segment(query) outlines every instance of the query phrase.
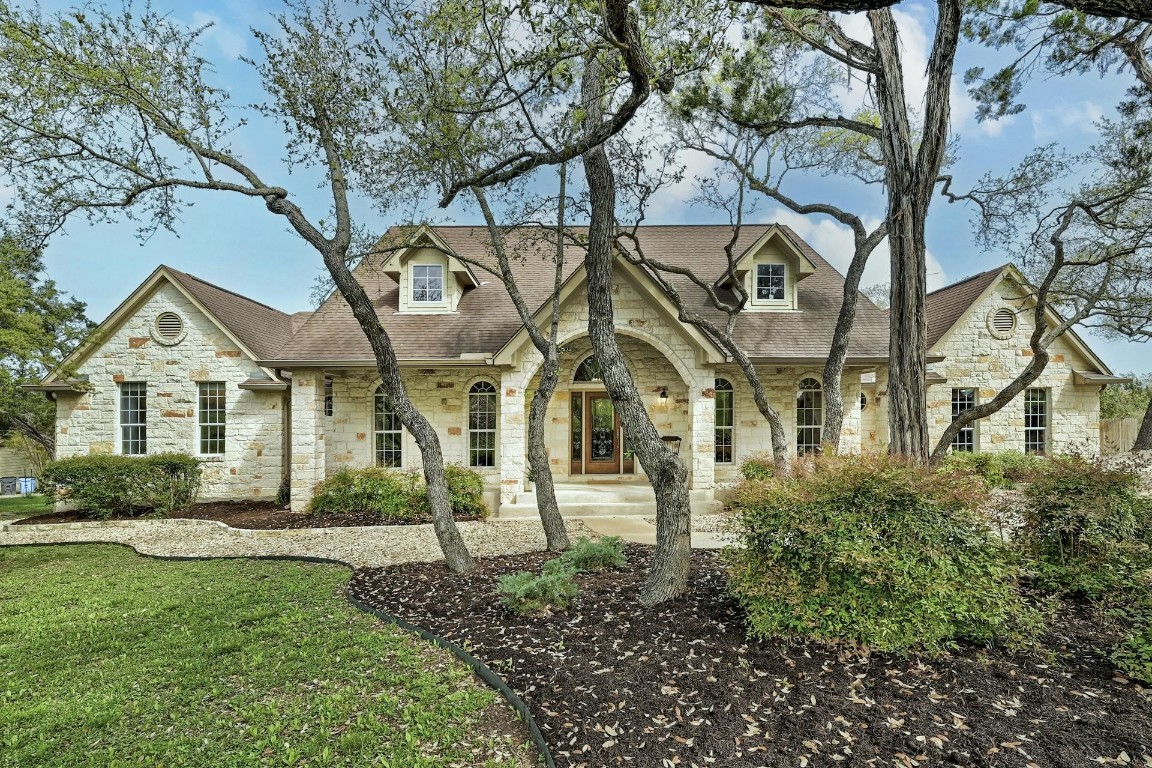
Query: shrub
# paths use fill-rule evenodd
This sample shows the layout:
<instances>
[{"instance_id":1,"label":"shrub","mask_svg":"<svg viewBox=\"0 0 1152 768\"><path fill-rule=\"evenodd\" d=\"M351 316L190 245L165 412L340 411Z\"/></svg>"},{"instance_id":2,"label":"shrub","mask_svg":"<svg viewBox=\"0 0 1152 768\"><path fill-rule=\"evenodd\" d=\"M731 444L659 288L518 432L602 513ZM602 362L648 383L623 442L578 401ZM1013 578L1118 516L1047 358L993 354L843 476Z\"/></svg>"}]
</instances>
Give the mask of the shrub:
<instances>
[{"instance_id":1,"label":"shrub","mask_svg":"<svg viewBox=\"0 0 1152 768\"><path fill-rule=\"evenodd\" d=\"M325 515L375 512L385 521L397 521L429 516L430 512L424 482L417 472L406 472L384 468L373 467L361 469L342 468L316 486L308 508L311 513ZM483 478L470 468L450 464L445 466L453 515L484 518L489 511L483 502Z\"/></svg>"},{"instance_id":2,"label":"shrub","mask_svg":"<svg viewBox=\"0 0 1152 768\"><path fill-rule=\"evenodd\" d=\"M886 456L854 457L826 456L795 464L792 477L740 484L730 504L738 514L735 526L744 546L727 552L730 590L746 610L751 635L763 638L812 639L882 651L941 651L959 639L1016 646L1030 643L1041 630L1041 616L1022 601L1017 588L1018 571L1007 548L992 538L983 520L973 511L984 491L965 478L942 478Z\"/></svg>"},{"instance_id":3,"label":"shrub","mask_svg":"<svg viewBox=\"0 0 1152 768\"><path fill-rule=\"evenodd\" d=\"M539 576L527 571L523 571L505 575L499 581L497 589L503 604L512 611L522 614L537 613L548 613L554 608L563 610L580 591L574 580L575 571L569 567L561 558L555 558L545 563Z\"/></svg>"},{"instance_id":4,"label":"shrub","mask_svg":"<svg viewBox=\"0 0 1152 768\"><path fill-rule=\"evenodd\" d=\"M1112 652L1111 659L1121 671L1129 677L1148 683L1152 683L1152 601L1146 600L1142 611L1137 617L1133 628Z\"/></svg>"},{"instance_id":5,"label":"shrub","mask_svg":"<svg viewBox=\"0 0 1152 768\"><path fill-rule=\"evenodd\" d=\"M195 501L201 482L201 463L191 456L179 452L145 456L95 455L66 458L46 465L42 475L43 482L54 490L56 500L77 504L91 517L105 519L114 515L137 515L145 513L164 515L187 508Z\"/></svg>"},{"instance_id":6,"label":"shrub","mask_svg":"<svg viewBox=\"0 0 1152 768\"><path fill-rule=\"evenodd\" d=\"M1024 510L1024 523L1019 533L1019 540L1024 550L1035 562L1039 586L1073 596L1095 599L1106 596L1114 598L1129 590L1146 590L1141 581L1141 572L1152 567L1152 501L1139 493L1139 473L1132 466L1110 466L1102 461L1073 456L1051 458L1045 472L1037 477L1028 489L1028 504Z\"/></svg>"},{"instance_id":7,"label":"shrub","mask_svg":"<svg viewBox=\"0 0 1152 768\"><path fill-rule=\"evenodd\" d=\"M291 482L289 476L285 476L282 480L277 492L276 503L281 506L287 506L291 500Z\"/></svg>"},{"instance_id":8,"label":"shrub","mask_svg":"<svg viewBox=\"0 0 1152 768\"><path fill-rule=\"evenodd\" d=\"M1046 459L1038 456L1009 451L1000 453L980 453L956 452L949 454L941 464L938 471L945 475L961 474L979 476L989 488L1010 488L1019 483L1031 481L1044 470Z\"/></svg>"},{"instance_id":9,"label":"shrub","mask_svg":"<svg viewBox=\"0 0 1152 768\"><path fill-rule=\"evenodd\" d=\"M760 455L748 458L741 464L740 471L743 478L750 481L764 480L768 480L775 477L775 470L774 463L770 455Z\"/></svg>"},{"instance_id":10,"label":"shrub","mask_svg":"<svg viewBox=\"0 0 1152 768\"><path fill-rule=\"evenodd\" d=\"M576 572L597 572L609 567L621 568L627 564L624 552L625 542L619 537L609 536L596 541L582 537L558 558Z\"/></svg>"}]
</instances>

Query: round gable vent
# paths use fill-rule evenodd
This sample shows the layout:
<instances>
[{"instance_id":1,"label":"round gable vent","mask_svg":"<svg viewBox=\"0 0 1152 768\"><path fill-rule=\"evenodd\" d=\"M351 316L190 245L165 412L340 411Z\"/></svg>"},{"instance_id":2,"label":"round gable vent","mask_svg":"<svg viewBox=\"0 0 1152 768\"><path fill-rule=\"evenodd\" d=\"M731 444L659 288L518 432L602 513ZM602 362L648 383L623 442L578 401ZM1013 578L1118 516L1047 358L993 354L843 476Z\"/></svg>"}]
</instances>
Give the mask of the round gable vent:
<instances>
[{"instance_id":1,"label":"round gable vent","mask_svg":"<svg viewBox=\"0 0 1152 768\"><path fill-rule=\"evenodd\" d=\"M156 319L152 334L154 339L161 344L172 345L179 343L186 334L183 320L179 315L173 312L163 312Z\"/></svg>"},{"instance_id":2,"label":"round gable vent","mask_svg":"<svg viewBox=\"0 0 1152 768\"><path fill-rule=\"evenodd\" d=\"M988 324L990 329L995 336L999 338L1007 338L1015 329L1017 320L1016 315L1012 310L1005 308L999 308L990 313L988 320Z\"/></svg>"}]
</instances>

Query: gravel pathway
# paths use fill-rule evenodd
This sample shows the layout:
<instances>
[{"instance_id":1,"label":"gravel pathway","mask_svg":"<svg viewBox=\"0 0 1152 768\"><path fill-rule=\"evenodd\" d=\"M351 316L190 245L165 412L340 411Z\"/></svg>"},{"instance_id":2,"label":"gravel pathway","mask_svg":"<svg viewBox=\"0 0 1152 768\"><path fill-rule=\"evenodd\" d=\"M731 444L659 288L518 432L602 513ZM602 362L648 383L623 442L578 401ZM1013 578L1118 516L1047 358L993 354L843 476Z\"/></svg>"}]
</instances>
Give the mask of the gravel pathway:
<instances>
[{"instance_id":1,"label":"gravel pathway","mask_svg":"<svg viewBox=\"0 0 1152 768\"><path fill-rule=\"evenodd\" d=\"M430 562L443 559L431 525L387 526L278 530L253 530L235 529L214 521L170 519L15 526L9 523L0 523L0 546L80 542L123 543L143 554L190 557L305 556L335 559L356 568L385 566L411 562ZM478 557L518 554L545 549L545 539L539 520L513 519L458 523L458 527L471 553ZM579 521L568 521L569 534L574 538L593 534Z\"/></svg>"}]
</instances>

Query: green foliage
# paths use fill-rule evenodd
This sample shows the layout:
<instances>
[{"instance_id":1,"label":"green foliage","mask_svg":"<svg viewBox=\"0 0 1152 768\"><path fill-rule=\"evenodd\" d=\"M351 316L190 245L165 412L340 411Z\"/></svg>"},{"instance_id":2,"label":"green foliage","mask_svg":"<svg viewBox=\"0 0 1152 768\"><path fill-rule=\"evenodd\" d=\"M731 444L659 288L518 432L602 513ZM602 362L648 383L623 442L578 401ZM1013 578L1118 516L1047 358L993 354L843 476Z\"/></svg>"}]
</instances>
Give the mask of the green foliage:
<instances>
[{"instance_id":1,"label":"green foliage","mask_svg":"<svg viewBox=\"0 0 1152 768\"><path fill-rule=\"evenodd\" d=\"M775 476L775 467L771 455L764 454L750 457L741 464L740 471L743 478L750 481L763 481L771 479Z\"/></svg>"},{"instance_id":2,"label":"green foliage","mask_svg":"<svg viewBox=\"0 0 1152 768\"><path fill-rule=\"evenodd\" d=\"M290 477L286 475L283 478L278 488L276 500L278 505L285 506L289 504L291 500L291 484Z\"/></svg>"},{"instance_id":3,"label":"green foliage","mask_svg":"<svg viewBox=\"0 0 1152 768\"><path fill-rule=\"evenodd\" d=\"M1118 668L1128 677L1152 684L1152 598L1146 595L1142 606L1136 613L1134 625L1131 630L1119 644L1112 651L1111 658Z\"/></svg>"},{"instance_id":4,"label":"green foliage","mask_svg":"<svg viewBox=\"0 0 1152 768\"><path fill-rule=\"evenodd\" d=\"M983 453L955 452L948 455L939 467L938 472L943 475L963 475L980 477L989 488L1011 488L1020 483L1030 481L1044 470L1046 463L1046 458L1013 451L995 453Z\"/></svg>"},{"instance_id":5,"label":"green foliage","mask_svg":"<svg viewBox=\"0 0 1152 768\"><path fill-rule=\"evenodd\" d=\"M109 544L0 548L0 638L0 668L5 670L4 694L0 706L0 765L6 767L179 766L183 768L399 766L425 768L459 765L507 768L526 765L520 735L503 736L475 727L495 715L504 702L447 653L353 608L342 597L349 580L349 570L331 565L255 560L160 562Z\"/></svg>"},{"instance_id":6,"label":"green foliage","mask_svg":"<svg viewBox=\"0 0 1152 768\"><path fill-rule=\"evenodd\" d=\"M624 567L628 562L624 553L625 543L620 537L610 536L595 541L585 537L581 538L560 556L559 560L578 572L597 572L609 567L616 568Z\"/></svg>"},{"instance_id":7,"label":"green foliage","mask_svg":"<svg viewBox=\"0 0 1152 768\"><path fill-rule=\"evenodd\" d=\"M1074 596L1095 599L1111 596L1118 597L1117 592L1140 588L1142 571L1152 567L1152 500L1140 494L1138 471L1134 465L1111 463L1074 456L1051 458L1044 473L1038 475L1028 489L1029 502L1024 511L1024 524L1019 533L1020 544L1035 562L1040 586Z\"/></svg>"},{"instance_id":8,"label":"green foliage","mask_svg":"<svg viewBox=\"0 0 1152 768\"><path fill-rule=\"evenodd\" d=\"M308 508L313 514L330 515L375 512L385 521L402 521L431 515L423 479L415 472L406 472L384 468L373 467L361 469L342 468L316 486ZM467 467L449 464L445 466L453 515L484 518L489 512L483 500L483 479L478 473Z\"/></svg>"},{"instance_id":9,"label":"green foliage","mask_svg":"<svg viewBox=\"0 0 1152 768\"><path fill-rule=\"evenodd\" d=\"M1148 384L1147 377L1140 377L1133 373L1120 375L1132 376L1133 381L1126 384L1112 384L1104 388L1100 395L1100 419L1119 419L1143 416L1152 397L1152 384Z\"/></svg>"},{"instance_id":10,"label":"green foliage","mask_svg":"<svg viewBox=\"0 0 1152 768\"><path fill-rule=\"evenodd\" d=\"M796 463L791 477L745 482L736 488L732 502L743 547L728 551L730 589L746 610L750 633L759 638L810 639L883 651L941 651L959 640L1020 646L1032 641L1043 625L1039 614L1024 603L1017 590L1018 573L1009 550L991 537L985 524L972 509L983 496L983 488L962 476L941 477L888 456L822 457Z\"/></svg>"},{"instance_id":11,"label":"green foliage","mask_svg":"<svg viewBox=\"0 0 1152 768\"><path fill-rule=\"evenodd\" d=\"M85 305L60 293L53 281L44 279L44 266L39 252L22 247L12 236L0 235L0 349L3 353L0 357L0 435L14 428L52 440L55 406L41 394L20 389L20 385L37 381L60 363L92 326L85 315Z\"/></svg>"},{"instance_id":12,"label":"green foliage","mask_svg":"<svg viewBox=\"0 0 1152 768\"><path fill-rule=\"evenodd\" d=\"M202 466L196 458L183 453L166 453L146 456L96 455L72 457L53 462L45 467L41 480L54 490L57 500L78 505L91 517L103 519L116 515L132 516L147 513L165 515L184 509L194 503L200 487Z\"/></svg>"},{"instance_id":13,"label":"green foliage","mask_svg":"<svg viewBox=\"0 0 1152 768\"><path fill-rule=\"evenodd\" d=\"M555 558L545 563L539 576L527 570L505 575L499 580L497 591L503 604L512 611L522 614L547 613L554 609L565 609L580 590L573 579L576 573L562 558Z\"/></svg>"}]
</instances>

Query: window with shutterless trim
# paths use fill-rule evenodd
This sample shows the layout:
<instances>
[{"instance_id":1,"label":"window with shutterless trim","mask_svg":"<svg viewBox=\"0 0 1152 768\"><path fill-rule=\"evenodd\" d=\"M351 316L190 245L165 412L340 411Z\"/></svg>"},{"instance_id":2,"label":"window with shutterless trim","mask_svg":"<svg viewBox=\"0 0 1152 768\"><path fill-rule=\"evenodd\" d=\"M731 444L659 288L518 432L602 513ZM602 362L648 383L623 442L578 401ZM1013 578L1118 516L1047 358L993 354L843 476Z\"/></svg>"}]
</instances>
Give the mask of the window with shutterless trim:
<instances>
[{"instance_id":1,"label":"window with shutterless trim","mask_svg":"<svg viewBox=\"0 0 1152 768\"><path fill-rule=\"evenodd\" d=\"M496 463L496 433L498 413L497 390L492 383L485 381L478 381L470 387L468 397L468 415L469 465L473 467L494 467Z\"/></svg>"},{"instance_id":2,"label":"window with shutterless trim","mask_svg":"<svg viewBox=\"0 0 1152 768\"><path fill-rule=\"evenodd\" d=\"M796 415L797 433L796 445L798 454L819 453L822 445L823 407L823 396L821 382L811 377L801 380L798 390Z\"/></svg>"},{"instance_id":3,"label":"window with shutterless trim","mask_svg":"<svg viewBox=\"0 0 1152 768\"><path fill-rule=\"evenodd\" d=\"M377 466L399 468L403 463L403 453L402 449L403 435L402 425L382 385L376 389L374 400L374 434L375 462Z\"/></svg>"},{"instance_id":4,"label":"window with shutterless trim","mask_svg":"<svg viewBox=\"0 0 1152 768\"><path fill-rule=\"evenodd\" d=\"M119 407L120 445L121 453L125 455L142 455L147 453L147 384L143 382L124 382L119 384Z\"/></svg>"},{"instance_id":5,"label":"window with shutterless trim","mask_svg":"<svg viewBox=\"0 0 1152 768\"><path fill-rule=\"evenodd\" d=\"M734 389L730 381L722 378L717 378L714 385L715 391L715 463L727 464L733 462L734 434Z\"/></svg>"}]
</instances>

